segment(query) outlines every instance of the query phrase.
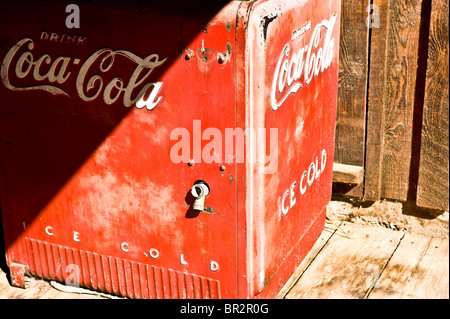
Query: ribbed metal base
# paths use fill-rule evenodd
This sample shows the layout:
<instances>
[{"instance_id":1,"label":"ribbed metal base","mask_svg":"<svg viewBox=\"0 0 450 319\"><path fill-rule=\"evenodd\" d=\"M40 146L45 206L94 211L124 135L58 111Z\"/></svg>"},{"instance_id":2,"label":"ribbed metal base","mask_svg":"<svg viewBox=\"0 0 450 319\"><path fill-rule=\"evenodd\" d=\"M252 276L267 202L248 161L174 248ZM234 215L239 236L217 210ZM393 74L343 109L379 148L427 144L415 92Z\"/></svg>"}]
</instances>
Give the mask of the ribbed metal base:
<instances>
[{"instance_id":1,"label":"ribbed metal base","mask_svg":"<svg viewBox=\"0 0 450 319\"><path fill-rule=\"evenodd\" d=\"M33 239L26 238L26 242L29 271L33 276L55 280L71 285L79 286L120 296L139 299L220 299L220 285L219 281L196 275L157 267L150 265L63 246Z\"/></svg>"}]
</instances>

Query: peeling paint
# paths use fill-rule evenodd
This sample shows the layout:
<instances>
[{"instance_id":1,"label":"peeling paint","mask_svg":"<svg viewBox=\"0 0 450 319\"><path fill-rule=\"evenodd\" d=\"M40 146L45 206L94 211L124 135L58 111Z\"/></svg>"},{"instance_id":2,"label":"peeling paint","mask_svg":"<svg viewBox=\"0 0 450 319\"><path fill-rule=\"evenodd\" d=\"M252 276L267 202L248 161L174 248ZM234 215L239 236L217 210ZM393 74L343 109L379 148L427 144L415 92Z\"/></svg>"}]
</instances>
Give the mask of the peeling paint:
<instances>
[{"instance_id":1,"label":"peeling paint","mask_svg":"<svg viewBox=\"0 0 450 319\"><path fill-rule=\"evenodd\" d=\"M269 24L278 17L278 14L276 14L274 15L262 17L261 24L263 33L264 41L265 43L267 39L267 32Z\"/></svg>"},{"instance_id":2,"label":"peeling paint","mask_svg":"<svg viewBox=\"0 0 450 319\"><path fill-rule=\"evenodd\" d=\"M195 51L197 51L197 56L200 61L207 63L213 61L214 59L215 50L203 47L201 48L199 48Z\"/></svg>"},{"instance_id":3,"label":"peeling paint","mask_svg":"<svg viewBox=\"0 0 450 319\"><path fill-rule=\"evenodd\" d=\"M231 43L229 42L227 42L227 48L228 56L231 57L232 47Z\"/></svg>"},{"instance_id":4,"label":"peeling paint","mask_svg":"<svg viewBox=\"0 0 450 319\"><path fill-rule=\"evenodd\" d=\"M204 212L207 213L213 214L217 214L216 210L214 208L210 207L205 207L204 210L205 208Z\"/></svg>"}]
</instances>

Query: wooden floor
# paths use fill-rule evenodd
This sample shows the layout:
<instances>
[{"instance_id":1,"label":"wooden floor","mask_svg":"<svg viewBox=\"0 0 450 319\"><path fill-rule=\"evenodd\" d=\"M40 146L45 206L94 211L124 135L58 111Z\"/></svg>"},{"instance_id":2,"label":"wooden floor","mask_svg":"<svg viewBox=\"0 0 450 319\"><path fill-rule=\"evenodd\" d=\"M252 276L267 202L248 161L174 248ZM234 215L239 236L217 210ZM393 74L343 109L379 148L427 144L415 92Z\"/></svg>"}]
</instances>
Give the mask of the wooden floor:
<instances>
[{"instance_id":1,"label":"wooden floor","mask_svg":"<svg viewBox=\"0 0 450 319\"><path fill-rule=\"evenodd\" d=\"M335 298L372 298L449 298L449 240L420 235L416 235L379 226L368 226L344 222L339 225L328 221L323 232L312 249L280 292L277 297L289 299L312 298L330 299ZM0 299L33 299L102 298L102 296L61 292L54 288L46 281L30 281L31 288L25 289L11 287L8 282L5 273L0 270Z\"/></svg>"},{"instance_id":2,"label":"wooden floor","mask_svg":"<svg viewBox=\"0 0 450 319\"><path fill-rule=\"evenodd\" d=\"M402 232L379 226L368 226L344 222L339 225L333 222L327 221L326 227L313 248L280 292L277 297L289 299L310 298L330 299L337 298L348 299L352 298L363 299L384 299L391 298L398 299L402 298L409 299L417 298L424 299L449 299L449 240Z\"/></svg>"}]
</instances>

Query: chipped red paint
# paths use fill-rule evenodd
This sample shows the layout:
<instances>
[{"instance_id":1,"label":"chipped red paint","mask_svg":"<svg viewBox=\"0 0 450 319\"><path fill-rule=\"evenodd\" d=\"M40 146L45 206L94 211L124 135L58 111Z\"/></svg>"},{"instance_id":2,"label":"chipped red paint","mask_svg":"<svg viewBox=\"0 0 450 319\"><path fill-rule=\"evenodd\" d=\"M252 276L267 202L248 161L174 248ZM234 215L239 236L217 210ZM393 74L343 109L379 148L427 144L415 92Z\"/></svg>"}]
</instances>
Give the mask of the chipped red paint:
<instances>
[{"instance_id":1,"label":"chipped red paint","mask_svg":"<svg viewBox=\"0 0 450 319\"><path fill-rule=\"evenodd\" d=\"M0 58L2 62L0 92L0 194L8 265L13 273L16 264L26 265L28 274L133 298L273 298L312 246L323 228L326 206L331 195L338 66L340 3L334 0L232 1L225 5L211 4L176 11L161 4L80 2L81 29L67 29L64 24L65 6L56 1L22 3L18 1L0 4ZM265 128L265 141L245 139L245 153L265 161L238 161L174 163L170 155L175 142L170 136L176 128L185 128L194 140L198 135L194 123L201 123L202 131L214 127L224 134L226 129ZM211 190L204 204L212 209L202 212L193 210L191 188L197 180L204 180ZM278 155L267 164L264 155L271 153L271 128L276 129ZM204 139L199 145L202 150L208 141ZM20 13L20 22L13 17Z\"/></svg>"},{"instance_id":2,"label":"chipped red paint","mask_svg":"<svg viewBox=\"0 0 450 319\"><path fill-rule=\"evenodd\" d=\"M9 264L10 269L10 273L11 281L12 285L23 288L25 288L25 274L27 269L26 265L22 264L14 263Z\"/></svg>"}]
</instances>

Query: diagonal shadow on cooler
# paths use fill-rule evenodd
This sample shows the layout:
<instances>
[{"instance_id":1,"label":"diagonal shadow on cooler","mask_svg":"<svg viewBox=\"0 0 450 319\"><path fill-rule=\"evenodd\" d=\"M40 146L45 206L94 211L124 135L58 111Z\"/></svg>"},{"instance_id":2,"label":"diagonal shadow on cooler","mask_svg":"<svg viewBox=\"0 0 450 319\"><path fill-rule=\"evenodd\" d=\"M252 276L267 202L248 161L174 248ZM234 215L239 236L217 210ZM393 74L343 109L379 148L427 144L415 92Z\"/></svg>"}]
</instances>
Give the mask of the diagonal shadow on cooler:
<instances>
[{"instance_id":1,"label":"diagonal shadow on cooler","mask_svg":"<svg viewBox=\"0 0 450 319\"><path fill-rule=\"evenodd\" d=\"M57 1L17 1L0 4L0 51L1 71L0 98L0 199L4 225L1 229L1 249L12 245L74 176L121 124L124 119L137 109L142 113L157 112L163 107L165 87L162 78L175 62L185 59L184 53L191 42L204 31L204 27L228 1L189 2L185 1L173 1L165 4L160 1L77 1L81 12L81 28L68 30L65 26L65 5ZM169 132L155 129L151 132L157 136L153 139L169 139ZM0 267L6 271L5 253L0 251ZM179 87L178 94L182 95L187 88ZM122 153L131 152L132 148L122 149ZM9 18L20 15L20 20ZM17 216L27 216L20 221ZM56 207L63 212L65 207ZM134 158L132 153L124 155Z\"/></svg>"}]
</instances>

